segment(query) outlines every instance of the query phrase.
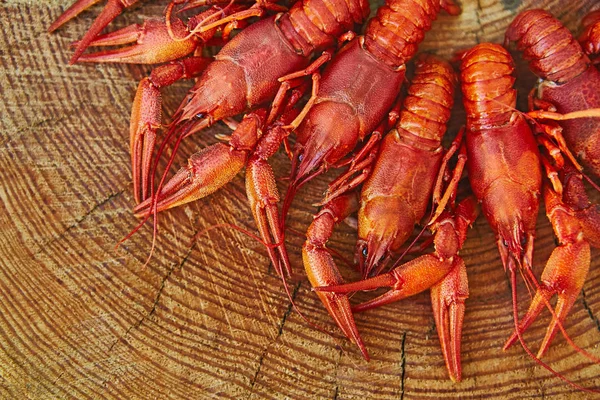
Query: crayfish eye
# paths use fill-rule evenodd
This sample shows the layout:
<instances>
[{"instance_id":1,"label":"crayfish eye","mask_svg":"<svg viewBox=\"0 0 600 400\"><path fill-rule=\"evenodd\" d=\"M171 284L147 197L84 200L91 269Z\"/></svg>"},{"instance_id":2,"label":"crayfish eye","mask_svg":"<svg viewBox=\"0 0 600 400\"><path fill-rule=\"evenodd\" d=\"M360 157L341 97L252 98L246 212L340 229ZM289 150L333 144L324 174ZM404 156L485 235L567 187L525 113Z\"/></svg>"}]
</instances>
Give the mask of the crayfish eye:
<instances>
[{"instance_id":1,"label":"crayfish eye","mask_svg":"<svg viewBox=\"0 0 600 400\"><path fill-rule=\"evenodd\" d=\"M508 243L504 238L502 242L505 247L508 247Z\"/></svg>"},{"instance_id":2,"label":"crayfish eye","mask_svg":"<svg viewBox=\"0 0 600 400\"><path fill-rule=\"evenodd\" d=\"M299 154L298 157L298 161L301 162L302 162L303 158L304 158L303 155L304 154Z\"/></svg>"},{"instance_id":3,"label":"crayfish eye","mask_svg":"<svg viewBox=\"0 0 600 400\"><path fill-rule=\"evenodd\" d=\"M363 247L362 252L362 256L366 258L368 256L368 252L367 247Z\"/></svg>"},{"instance_id":4,"label":"crayfish eye","mask_svg":"<svg viewBox=\"0 0 600 400\"><path fill-rule=\"evenodd\" d=\"M525 247L524 246L526 245L527 239L524 235L521 239L521 246Z\"/></svg>"}]
</instances>

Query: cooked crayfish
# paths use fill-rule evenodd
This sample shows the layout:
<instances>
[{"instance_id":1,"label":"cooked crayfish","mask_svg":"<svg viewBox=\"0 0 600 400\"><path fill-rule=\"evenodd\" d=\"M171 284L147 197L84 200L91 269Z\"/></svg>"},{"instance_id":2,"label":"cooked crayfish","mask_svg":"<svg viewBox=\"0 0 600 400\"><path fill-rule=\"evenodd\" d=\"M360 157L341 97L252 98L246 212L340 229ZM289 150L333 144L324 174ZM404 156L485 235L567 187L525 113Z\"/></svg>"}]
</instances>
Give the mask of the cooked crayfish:
<instances>
[{"instance_id":1,"label":"cooked crayfish","mask_svg":"<svg viewBox=\"0 0 600 400\"><path fill-rule=\"evenodd\" d=\"M433 198L438 210L428 222L435 235L435 254L420 257L385 274L367 280L344 285L336 265L325 247L332 232L334 223L343 219L358 206L352 194L339 195L344 190L352 190L361 179L355 180L330 194L326 204L315 218L308 231L303 253L304 264L313 287L319 287L318 294L330 313L343 331L357 333L346 293L359 290L369 290L388 285L392 290L376 299L355 307L353 311L361 311L402 299L431 288L439 335L450 376L454 380L460 380L460 340L465 298L468 294L465 265L457 254L466 236L466 228L475 218L474 202L469 200L461 204L458 209L441 214L454 194L465 160L462 154L446 193L442 196L442 185L448 161L460 146L460 135L446 155L441 143L452 106L456 77L450 65L431 56L419 57L415 74L396 127L385 136L375 160L365 166L361 176L364 183L361 191L358 218L358 233L357 254L360 258L366 249L377 255L376 260L392 257L412 234L415 225L424 217L428 206Z\"/></svg>"},{"instance_id":2,"label":"cooked crayfish","mask_svg":"<svg viewBox=\"0 0 600 400\"><path fill-rule=\"evenodd\" d=\"M265 123L269 126L283 106L288 91L293 87L303 86L305 75L313 75L313 81L318 81L317 68L330 57L326 53L309 66L312 54L334 44L338 35L364 19L368 13L368 3L351 0L334 14L308 0L306 4L299 2L288 12L258 22L245 29L226 45L221 50L203 72L177 112L168 134L157 154L157 161L172 135L180 131L174 154L180 140L218 121L254 108L275 99ZM150 196L153 179L150 169L155 133L160 117L160 97L158 81L152 77L141 82L136 97L131 128L132 161L134 172L134 186L141 202L135 210L138 216L147 217L159 211L189 202L211 193L227 181L239 171L256 145L257 136L252 144L232 142L230 146L213 147L190 159L185 175L178 174L162 188L163 179L155 196ZM276 208L278 197L272 172L266 163L261 165L261 171L247 180L249 194L257 222L265 241L277 243L283 260L277 260L271 250L272 263L277 267L282 261L289 272L289 266L283 245L283 233L278 222ZM286 135L280 133L277 144L270 140L268 152L274 152ZM206 181L206 176L222 176L218 183ZM184 69L174 71L180 76L169 76L170 83L183 75ZM233 164L231 150L241 151ZM262 160L269 156L255 155ZM311 18L308 14L314 14L319 17ZM237 149L238 143L246 147ZM283 128L279 127L276 132L281 133ZM172 74L170 69L164 75Z\"/></svg>"},{"instance_id":3,"label":"cooked crayfish","mask_svg":"<svg viewBox=\"0 0 600 400\"><path fill-rule=\"evenodd\" d=\"M150 20L141 25L133 25L108 34L100 35L101 31L126 8L133 6L139 0L108 0L104 8L82 39L74 43L75 51L69 64L79 61L98 62L122 62L151 64L171 61L192 53L200 44L210 44L218 30L223 31L222 41L227 39L232 29L242 27L244 21L249 18L265 16L266 10L284 11L285 8L269 1L258 1L254 3L246 1L239 1L235 4L229 0L205 0L187 1L184 10L211 5L211 7L190 19L187 26L178 18L171 19L171 11L175 4L184 2L180 0L174 0L167 9L167 21ZM49 27L49 32L53 32L67 22L101 0L78 0ZM137 44L126 49L111 50L94 54L82 55L89 46L110 46L128 44L136 41Z\"/></svg>"},{"instance_id":4,"label":"cooked crayfish","mask_svg":"<svg viewBox=\"0 0 600 400\"><path fill-rule=\"evenodd\" d=\"M166 139L157 154L159 158L166 143L176 132L180 133L180 140L218 121L244 112L274 100L280 87L284 87L278 79L289 80L311 74L327 59L327 55L321 57L306 70L314 53L334 45L339 35L364 20L369 11L367 2L360 0L349 0L335 16L327 9L317 7L307 0L306 4L299 2L288 12L264 19L248 27L226 44L202 73L175 115ZM143 98L148 91L147 100L139 106L143 110L159 100L158 90L148 81L145 87L140 86L137 98ZM132 129L148 126L145 122L160 119L160 114L140 112L132 122ZM133 159L133 164L147 172L138 175L149 177L149 179L138 184L144 193L149 193L150 180L150 164L142 163L142 159ZM135 135L140 141L144 140L144 133L139 131ZM300 73L288 75L295 70Z\"/></svg>"},{"instance_id":5,"label":"cooked crayfish","mask_svg":"<svg viewBox=\"0 0 600 400\"><path fill-rule=\"evenodd\" d=\"M559 133L553 130L553 137L546 137L544 131L537 129L539 135L535 137L524 114L516 111L516 91L513 87L514 79L514 63L509 53L499 45L483 43L466 52L462 57L461 75L464 104L467 112L467 127L466 140L468 159L467 167L472 190L482 205L483 212L497 236L497 242L503 265L510 277L512 291L515 332L506 344L505 349L518 340L526 352L540 365L577 388L592 392L571 382L539 360L558 330L564 331L562 324L581 288L589 267L589 246L598 236L597 224L600 220L582 192L582 186L566 170L560 172L569 194L564 197L561 181L550 163L552 158L560 168L566 168L570 160L564 160L551 138L560 138ZM544 191L547 213L561 245L552 254L542 275L542 284L538 283L532 269L535 229L542 187L542 162L545 166L553 188L546 187ZM522 331L528 327L545 306L552 311L553 317L537 357L527 347L522 337ZM526 317L519 323L517 304L516 279L517 272L521 273L527 284L538 289ZM559 294L556 312L552 310L548 299L555 293ZM538 142L547 154L540 156Z\"/></svg>"},{"instance_id":6,"label":"cooked crayfish","mask_svg":"<svg viewBox=\"0 0 600 400\"><path fill-rule=\"evenodd\" d=\"M292 179L285 197L282 213L284 220L298 188L332 166L344 165L353 161L342 159L375 129L393 105L405 76L405 63L413 57L420 43L441 9L452 15L456 15L461 11L451 0L388 0L385 5L378 9L377 15L369 21L364 37L358 37L344 47L325 70L317 94L309 99L310 108L296 131L297 139L292 168ZM372 135L363 152L369 152L377 139Z\"/></svg>"}]
</instances>

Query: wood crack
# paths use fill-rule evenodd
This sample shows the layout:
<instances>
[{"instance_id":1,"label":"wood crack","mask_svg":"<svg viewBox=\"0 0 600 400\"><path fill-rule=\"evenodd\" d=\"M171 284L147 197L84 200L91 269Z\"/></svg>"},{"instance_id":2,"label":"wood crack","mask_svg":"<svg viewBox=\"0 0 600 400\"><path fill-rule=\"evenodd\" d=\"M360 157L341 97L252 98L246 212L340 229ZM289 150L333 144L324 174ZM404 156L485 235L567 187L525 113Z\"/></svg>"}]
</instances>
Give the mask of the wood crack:
<instances>
[{"instance_id":1,"label":"wood crack","mask_svg":"<svg viewBox=\"0 0 600 400\"><path fill-rule=\"evenodd\" d=\"M47 250L47 247L65 237L66 234L78 226L82 223L91 215L97 210L101 207L109 203L110 201L124 193L126 189L121 189L120 191L111 194L106 198L96 204L88 211L77 219L63 231L56 236L48 240L39 246L41 248L32 255L36 256Z\"/></svg>"},{"instance_id":2,"label":"wood crack","mask_svg":"<svg viewBox=\"0 0 600 400\"><path fill-rule=\"evenodd\" d=\"M270 347L277 341L282 334L284 325L293 308L293 302L297 295L302 284L300 281L293 290L290 303L282 318L280 322L277 336L267 345L261 354L258 365L251 382L251 387L247 399L251 397L253 393L255 384L260 373L263 363L264 358L268 352Z\"/></svg>"},{"instance_id":3,"label":"wood crack","mask_svg":"<svg viewBox=\"0 0 600 400\"><path fill-rule=\"evenodd\" d=\"M194 241L178 265L173 264L162 278L160 285L156 294L153 301L151 308L148 313L142 316L137 322L133 324L127 329L123 335L119 336L115 342L109 347L108 352L111 352L117 343L121 342L124 338L128 336L131 331L140 327L144 321L145 321L153 315L157 307L159 302L166 283L172 274L175 269L181 270L181 269L187 261L197 243L198 242ZM197 230L192 237L195 237L198 232Z\"/></svg>"},{"instance_id":4,"label":"wood crack","mask_svg":"<svg viewBox=\"0 0 600 400\"><path fill-rule=\"evenodd\" d=\"M477 0L477 9L475 14L478 27L479 27L475 33L475 35L476 43L480 45L481 41L479 33L480 32L482 31L482 26L480 13L484 10L483 9L481 4L481 0Z\"/></svg>"},{"instance_id":5,"label":"wood crack","mask_svg":"<svg viewBox=\"0 0 600 400\"><path fill-rule=\"evenodd\" d=\"M17 127L15 131L7 133L7 138L0 143L0 151L3 150L5 151L8 150L8 145L22 137L25 133L29 132L34 129L50 123L54 124L66 119L66 115L62 115L57 118L55 117L43 119L36 121L29 125L20 127Z\"/></svg>"},{"instance_id":6,"label":"wood crack","mask_svg":"<svg viewBox=\"0 0 600 400\"><path fill-rule=\"evenodd\" d=\"M402 336L401 345L401 391L400 400L403 400L405 392L405 381L406 375L405 377L406 365L406 360L405 345L407 333L405 331Z\"/></svg>"},{"instance_id":7,"label":"wood crack","mask_svg":"<svg viewBox=\"0 0 600 400\"><path fill-rule=\"evenodd\" d=\"M334 380L335 386L333 400L337 400L339 395L339 390L338 375L339 367L343 353L343 351L341 347L339 353L339 354L334 370L335 382Z\"/></svg>"},{"instance_id":8,"label":"wood crack","mask_svg":"<svg viewBox=\"0 0 600 400\"><path fill-rule=\"evenodd\" d=\"M595 324L598 331L600 331L600 322L596 316L594 315L593 311L587 302L585 289L584 291L582 288L582 299L583 305L588 314L590 318Z\"/></svg>"}]
</instances>

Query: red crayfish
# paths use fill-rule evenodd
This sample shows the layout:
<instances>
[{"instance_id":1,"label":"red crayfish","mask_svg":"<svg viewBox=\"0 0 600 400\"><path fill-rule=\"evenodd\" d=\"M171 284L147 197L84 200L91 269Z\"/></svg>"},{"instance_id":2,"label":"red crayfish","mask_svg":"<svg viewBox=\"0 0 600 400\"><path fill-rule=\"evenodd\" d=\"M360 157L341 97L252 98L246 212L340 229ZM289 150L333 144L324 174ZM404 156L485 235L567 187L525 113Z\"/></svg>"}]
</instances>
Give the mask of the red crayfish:
<instances>
[{"instance_id":1,"label":"red crayfish","mask_svg":"<svg viewBox=\"0 0 600 400\"><path fill-rule=\"evenodd\" d=\"M461 381L460 344L468 289L466 266L459 254L469 228L477 216L477 201L496 236L500 256L511 283L515 330L504 349L519 341L527 353L546 369L563 378L540 360L559 330L569 340L563 324L583 285L590 266L590 246L600 247L600 209L590 201L585 191L586 172L600 177L600 74L594 60L600 49L600 11L587 16L579 44L565 27L546 11L532 10L520 14L508 28L505 45L514 40L541 80L530 96L530 113L517 112L513 59L503 47L485 42L461 55L460 78L467 123L446 152L441 144L454 100L455 74L451 66L430 56L419 56L411 85L399 116L394 106L405 78L406 66L441 8L454 16L460 9L450 0L388 0L367 25L363 37L348 32L365 21L370 9L366 0L299 0L288 10L272 1L234 2L203 0L187 2L183 9L208 6L185 24L171 13L178 0L168 6L165 21L152 21L103 35L98 35L122 10L138 0L108 0L106 7L77 46L71 62L171 63L158 67L140 82L133 106L130 130L130 145L137 216L146 220L164 210L203 198L221 188L246 166L246 189L253 215L274 267L284 282L293 273L285 246L285 217L298 188L332 167L348 167L330 186L308 231L302 251L304 267L313 288L345 336L358 346L365 359L369 358L352 313L384 305L430 289L435 320L448 373L452 381ZM326 245L336 224L358 211L358 238L355 255L363 281L345 283ZM180 141L221 120L233 128L233 133L221 142L199 151L169 180L165 179ZM542 196L559 244L550 257L539 282L533 272L535 225ZM154 149L161 126L161 88L191 77L197 81L178 109L158 150ZM397 260L388 272L382 274L421 223L432 233L426 243L433 243L434 251L402 264ZM283 142L292 161L291 179L281 212L274 174L268 162ZM553 315L536 357L524 343L523 333L546 307ZM518 271L535 293L527 314L519 321L516 286ZM390 286L389 292L351 308L348 293ZM50 27L52 31L100 0L79 0ZM156 190L154 182L159 159L175 137L174 150ZM466 166L473 195L456 202L457 185ZM203 45L226 43L213 59L199 57ZM129 47L82 55L87 47L133 44ZM290 150L286 138L295 132L296 144ZM455 154L458 158L452 175L448 164ZM553 294L559 295L555 310L548 303ZM232 40L231 30L244 27ZM260 16L260 21L250 24L247 19ZM348 42L334 55L338 43ZM240 122L231 118L245 113Z\"/></svg>"},{"instance_id":2,"label":"red crayfish","mask_svg":"<svg viewBox=\"0 0 600 400\"><path fill-rule=\"evenodd\" d=\"M452 108L456 78L451 66L432 57L421 57L417 62L417 68L396 128L390 131L383 139L375 160L365 168L359 202L357 255L373 265L394 255L411 235L415 225L424 218L428 205L433 201L439 210L432 215L427 224L433 233L434 253L426 255L395 268L391 272L358 282L345 284L325 246L335 222L340 221L358 207L353 194L338 195L329 199L309 228L303 251L304 264L312 285L316 286L321 299L341 327L354 326L349 310L333 306L343 294L360 290L370 290L385 286L393 288L380 297L354 307L352 311L363 311L408 297L430 288L435 318L445 360L451 379L457 381L461 380L460 343L464 313L464 300L469 296L465 265L458 253L466 237L467 228L476 218L475 202L470 197L453 208L448 203L453 196L466 159L462 154L446 194L441 192L448 161L460 145L460 136L446 154L441 143ZM368 276L370 269L368 265L363 271L363 276Z\"/></svg>"}]
</instances>

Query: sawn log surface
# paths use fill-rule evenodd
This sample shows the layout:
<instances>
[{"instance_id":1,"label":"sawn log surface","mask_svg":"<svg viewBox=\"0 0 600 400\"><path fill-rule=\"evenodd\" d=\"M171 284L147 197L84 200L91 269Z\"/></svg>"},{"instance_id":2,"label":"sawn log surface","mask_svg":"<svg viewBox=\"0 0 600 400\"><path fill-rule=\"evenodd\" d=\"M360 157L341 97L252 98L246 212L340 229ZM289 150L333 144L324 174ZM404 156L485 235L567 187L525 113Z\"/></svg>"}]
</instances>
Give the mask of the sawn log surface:
<instances>
[{"instance_id":1,"label":"sawn log surface","mask_svg":"<svg viewBox=\"0 0 600 400\"><path fill-rule=\"evenodd\" d=\"M5 0L0 9L0 399L192 399L217 398L248 399L302 399L533 398L586 398L535 364L518 345L504 353L500 348L513 329L510 290L492 233L483 217L478 218L462 253L468 267L470 290L463 332L463 381L455 385L448 379L435 330L428 293L355 317L373 360L365 362L354 347L342 337L304 278L300 255L303 238L289 230L286 236L297 279L288 283L296 303L306 317L333 334L333 338L312 328L293 310L261 244L230 228L216 229L194 239L204 229L224 222L256 231L245 193L243 174L238 175L226 188L208 198L162 214L156 251L147 267L143 267L151 247L152 231L148 225L115 250L116 244L139 223L131 211L133 205L128 130L131 104L138 81L149 73L149 66L67 64L71 54L70 42L81 37L99 11L98 5L53 34L47 33L47 26L69 6L72 0L32 1ZM519 10L543 6L574 31L595 0L551 1L463 0L461 17L439 16L421 49L450 57L454 52L484 41L501 42L506 27ZM595 249L590 274L565 326L576 344L600 357L600 263ZM578 354L559 336L544 360L571 380L587 387L600 387L600 368ZM334 175L330 173L300 191L289 215L289 228L304 233L326 184ZM554 235L541 207L535 257L537 275L555 245ZM161 15L166 1L146 1L125 12L109 29ZM184 142L177 165L197 149L215 142L214 133L229 131L221 124ZM352 259L355 231L342 224L329 245ZM164 114L171 115L192 83L183 81L164 91ZM525 336L530 346L536 350L551 316L547 311ZM535 78L519 62L520 106ZM282 152L273 159L277 177L285 178L291 166ZM527 289L519 284L519 308L522 316L529 302ZM450 136L464 123L464 112L455 108ZM358 278L338 259L347 279ZM354 299L366 299L373 294L359 294ZM280 178L280 191L288 184Z\"/></svg>"}]
</instances>

